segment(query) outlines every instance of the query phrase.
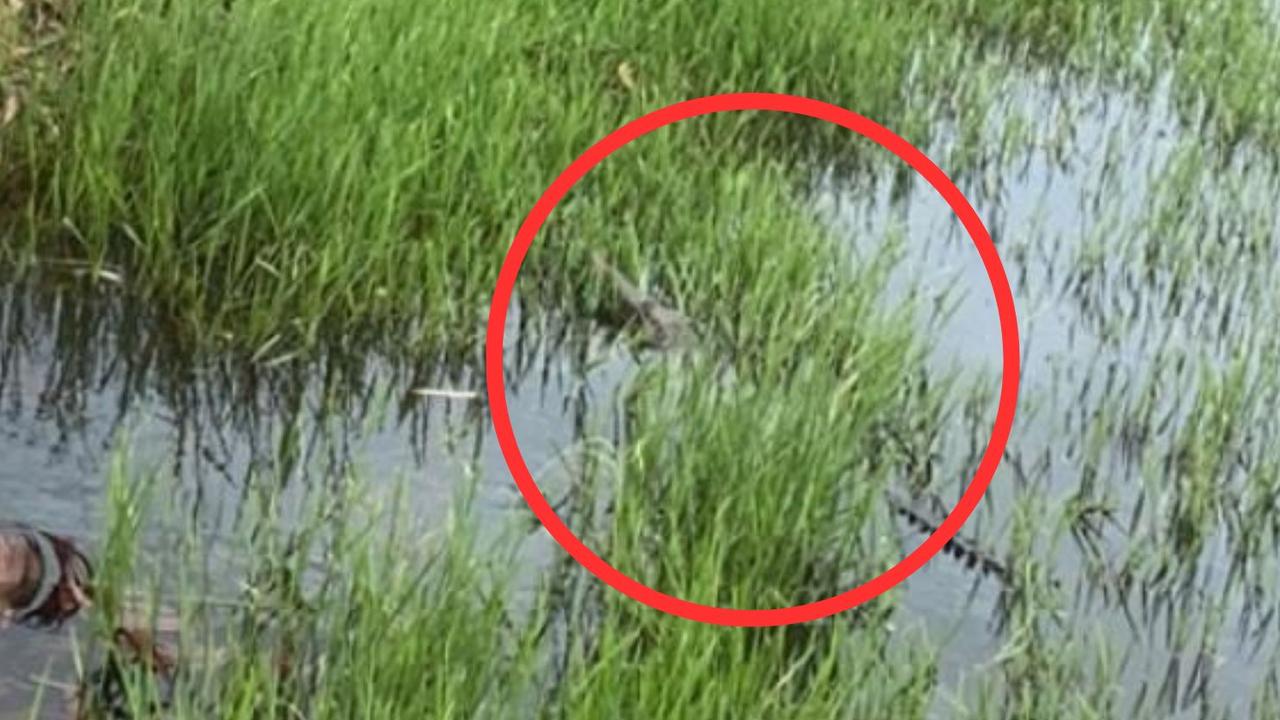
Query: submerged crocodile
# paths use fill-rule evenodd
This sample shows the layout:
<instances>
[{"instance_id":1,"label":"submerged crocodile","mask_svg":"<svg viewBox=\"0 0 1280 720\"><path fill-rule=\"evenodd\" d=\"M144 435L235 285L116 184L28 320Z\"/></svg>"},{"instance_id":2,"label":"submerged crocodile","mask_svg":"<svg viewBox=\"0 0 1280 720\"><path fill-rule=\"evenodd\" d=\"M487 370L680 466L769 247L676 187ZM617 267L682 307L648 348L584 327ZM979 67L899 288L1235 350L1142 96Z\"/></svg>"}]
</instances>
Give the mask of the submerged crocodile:
<instances>
[{"instance_id":1,"label":"submerged crocodile","mask_svg":"<svg viewBox=\"0 0 1280 720\"><path fill-rule=\"evenodd\" d=\"M592 256L596 270L604 276L612 287L627 312L623 318L614 318L624 325L639 324L644 330L643 341L654 350L668 350L686 343L694 337L694 326L687 316L641 289L600 253L595 251ZM944 545L943 551L971 570L996 579L1005 584L1011 581L1012 575L1007 567L975 542L956 536ZM917 531L927 534L935 532L941 524L902 498L890 495L889 500L892 510Z\"/></svg>"},{"instance_id":2,"label":"submerged crocodile","mask_svg":"<svg viewBox=\"0 0 1280 720\"><path fill-rule=\"evenodd\" d=\"M624 325L638 325L642 328L644 344L656 350L669 350L688 343L694 336L692 323L684 314L643 290L629 279L599 252L593 252L592 259L597 271L609 282L625 311L625 316L621 319Z\"/></svg>"},{"instance_id":3,"label":"submerged crocodile","mask_svg":"<svg viewBox=\"0 0 1280 720\"><path fill-rule=\"evenodd\" d=\"M995 558L991 553L983 549L975 542L956 535L943 546L944 552L965 565L968 569L999 580L1003 584L1008 584L1012 579L1012 575L1008 567ZM909 526L924 534L933 534L942 523L916 509L905 499L889 494L889 503L894 512L903 518Z\"/></svg>"}]
</instances>

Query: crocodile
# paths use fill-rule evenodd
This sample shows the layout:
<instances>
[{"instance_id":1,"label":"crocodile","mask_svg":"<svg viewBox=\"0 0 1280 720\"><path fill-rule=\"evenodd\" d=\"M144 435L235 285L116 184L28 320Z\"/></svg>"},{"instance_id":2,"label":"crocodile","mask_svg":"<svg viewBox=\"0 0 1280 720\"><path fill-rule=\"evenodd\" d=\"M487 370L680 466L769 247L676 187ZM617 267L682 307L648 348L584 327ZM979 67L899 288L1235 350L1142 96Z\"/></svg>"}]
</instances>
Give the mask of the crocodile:
<instances>
[{"instance_id":1,"label":"crocodile","mask_svg":"<svg viewBox=\"0 0 1280 720\"><path fill-rule=\"evenodd\" d=\"M956 535L944 545L943 551L970 570L995 579L1006 585L1013 579L1012 574L1007 566L995 558L992 553L981 548L978 543ZM914 508L913 504L900 497L890 494L889 503L893 511L904 519L907 524L920 533L929 534L936 532L941 522Z\"/></svg>"},{"instance_id":2,"label":"crocodile","mask_svg":"<svg viewBox=\"0 0 1280 720\"><path fill-rule=\"evenodd\" d=\"M637 324L643 329L642 342L648 347L661 351L670 350L688 343L694 336L693 324L687 316L636 285L599 252L593 252L592 257L596 270L608 281L626 311L622 320L624 325Z\"/></svg>"},{"instance_id":3,"label":"crocodile","mask_svg":"<svg viewBox=\"0 0 1280 720\"><path fill-rule=\"evenodd\" d=\"M695 336L693 324L687 316L646 292L629 279L601 253L593 252L592 257L596 270L606 278L625 307L626 315L620 319L624 325L638 322L644 330L644 341L649 347L659 350L669 350L687 342ZM944 545L943 551L971 570L997 579L1006 585L1012 578L1010 569L973 541L956 536ZM889 499L891 509L917 531L929 534L935 532L941 523L914 508L913 504L900 497L891 495Z\"/></svg>"}]
</instances>

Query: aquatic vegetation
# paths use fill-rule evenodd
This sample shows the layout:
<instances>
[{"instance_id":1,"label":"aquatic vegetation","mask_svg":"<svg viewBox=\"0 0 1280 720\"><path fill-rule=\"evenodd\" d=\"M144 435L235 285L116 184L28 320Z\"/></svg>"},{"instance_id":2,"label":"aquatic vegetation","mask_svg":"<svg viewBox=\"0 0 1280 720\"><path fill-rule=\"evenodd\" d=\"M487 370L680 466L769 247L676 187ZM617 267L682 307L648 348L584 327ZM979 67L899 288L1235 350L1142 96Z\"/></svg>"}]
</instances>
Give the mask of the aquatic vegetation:
<instances>
[{"instance_id":1,"label":"aquatic vegetation","mask_svg":"<svg viewBox=\"0 0 1280 720\"><path fill-rule=\"evenodd\" d=\"M0 25L0 257L15 281L0 292L0 397L12 417L46 414L61 432L54 446L133 443L117 433L139 414L170 419L176 528L153 529L149 503L122 491L135 467L115 465L96 582L80 699L132 716L217 717L1136 717L1276 715L1277 527L1277 260L1280 256L1276 15L1260 0L912 3L573 4L352 2L189 3L126 0L81 5L38 58L18 67L4 48L28 47L31 28ZM922 577L856 611L803 627L732 631L677 622L605 590L536 533L520 542L480 542L475 505L517 505L490 488L439 528L402 524L398 514L447 504L434 494L416 505L372 502L402 461L426 472L418 491L484 472L505 483L482 427L480 352L484 306L507 238L540 188L581 149L628 118L689 95L748 89L798 92L846 105L885 123L923 147L959 181L992 228L1019 298L1026 340L1019 430L982 510ZM531 413L530 431L563 422L570 440L535 438L547 491L573 528L613 563L663 590L700 601L759 608L828 596L881 571L938 522L981 450L994 397L978 356L992 338L968 328L952 346L928 349L947 321L971 311L957 274L939 294L922 286L955 244L954 227L920 228L911 177L862 140L803 119L748 113L692 120L642 139L597 168L557 209L525 264L509 337L509 383L540 374L555 420ZM903 225L844 228L812 207L832 192ZM586 378L615 357L609 335L620 329L649 335L622 364L620 397ZM392 461L367 464L352 438L400 421ZM140 587L157 606L143 622L122 622ZM616 403L612 437L587 417ZM76 424L107 428L85 443Z\"/></svg>"},{"instance_id":2,"label":"aquatic vegetation","mask_svg":"<svg viewBox=\"0 0 1280 720\"><path fill-rule=\"evenodd\" d=\"M122 8L86 5L76 18L76 33L85 39L71 71L49 102L57 131L30 117L7 135L27 140L2 147L25 171L27 217L61 219L18 224L7 244L9 257L21 268L82 259L93 269L115 268L124 285L170 317L186 336L258 351L278 336L275 356L354 332L387 343L469 346L478 338L479 306L489 291L503 245L538 188L589 142L638 111L694 91L773 85L758 59L790 46L778 9L767 2L725 10L673 4L661 24L647 10L538 8L512 3L476 17L466 3L361 2L338 8L301 3L212 6L139 2ZM895 67L904 64L907 48L894 50L883 26L863 30L861 9L813 2L814 13L831 16L818 43L844 58L865 58L866 76L842 81L832 68L796 80L846 84L841 95L857 90L864 112L896 103ZM681 156L718 154L721 147L751 148L799 134L793 121L736 118L715 121L699 132L675 132ZM638 24L668 34L672 27L700 27L697 45L674 36L651 48L624 41ZM635 93L606 90L623 61L636 69ZM663 164L654 180L671 181L687 168ZM808 47L794 47L798 67L808 62ZM818 84L780 88L827 94ZM565 263L560 251L547 262Z\"/></svg>"}]
</instances>

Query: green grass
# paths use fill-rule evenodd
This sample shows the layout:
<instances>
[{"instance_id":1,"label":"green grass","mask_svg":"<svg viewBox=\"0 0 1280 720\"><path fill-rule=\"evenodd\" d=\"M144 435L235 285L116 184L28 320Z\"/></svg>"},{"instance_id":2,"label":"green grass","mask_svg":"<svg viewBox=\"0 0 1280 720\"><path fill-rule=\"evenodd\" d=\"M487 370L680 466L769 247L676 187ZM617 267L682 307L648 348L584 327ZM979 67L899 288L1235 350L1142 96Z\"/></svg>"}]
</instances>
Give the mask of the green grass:
<instances>
[{"instance_id":1,"label":"green grass","mask_svg":"<svg viewBox=\"0 0 1280 720\"><path fill-rule=\"evenodd\" d=\"M473 348L479 336L480 314L507 242L540 189L580 151L622 122L668 102L722 91L767 90L806 94L853 108L924 144L935 119L956 113L968 129L982 126L989 102L985 75L965 73L978 57L970 37L1032 48L1048 59L1099 45L1107 51L1084 59L1092 68L1131 60L1125 50L1149 32L1166 38L1162 52L1176 57L1180 92L1190 97L1214 90L1208 104L1226 135L1273 142L1276 111L1268 76L1256 75L1276 51L1255 19L1256 3L1241 0L1210 9L1176 3L1157 12L1151 2L1055 4L1008 2L934 8L809 0L784 6L758 0L731 6L674 2L642 8L605 4L439 3L423 4L384 0L210 4L131 0L83 4L71 20L66 77L42 86L16 124L0 132L0 160L12 169L19 209L6 213L8 265L25 269L73 259L152 303L194 347L229 347L281 355L327 345L374 343L394 349ZM725 171L772 165L803 168L814 160L856 163L867 154L846 132L771 115L722 117L670 135L667 154L641 142L644 168L662 188L711 158ZM631 177L603 197L611 230L633 235L631 252L671 243L680 231L660 220L641 231L626 224L627 211L662 202ZM554 253L527 269L525 283L537 283L558 270L582 277L576 254ZM691 201L719 217L742 203L694 186ZM574 307L593 298L576 286L549 309ZM1213 39L1224 26L1242 34L1224 56ZM791 200L781 194L759 213L786 212ZM570 235L593 239L600 227L573 227ZM800 177L784 175L782 188L794 188ZM707 241L711 228L686 240ZM957 22L971 37L950 32Z\"/></svg>"},{"instance_id":2,"label":"green grass","mask_svg":"<svg viewBox=\"0 0 1280 720\"><path fill-rule=\"evenodd\" d=\"M173 5L136 1L89 3L75 13L70 74L32 99L42 107L1 132L0 160L18 169L13 186L26 189L24 207L9 214L8 264L24 267L71 259L122 278L127 291L148 300L194 348L226 346L282 356L322 344L364 343L402 348L475 347L483 306L508 238L539 190L578 152L621 122L667 102L712 92L765 89L811 95L855 108L922 144L935 114L960 111L968 128L982 126L986 80L959 73L974 57L923 9L811 1L785 7L758 1L725 8L678 2L641 10L622 6L489 4L482 13L465 3L418 4L378 0L321 5L298 2ZM697 244L729 231L722 219L743 203L692 184L690 201L722 220L690 236L660 215L652 226L631 227L616 209L659 205L651 189L676 184L697 158L714 158L720 170L863 155L849 134L812 123L758 115L712 119L699 130L673 131L665 153L646 140L637 150L653 184L629 176L601 197L609 229L629 237L630 252L658 253L677 237ZM1204 12L1178 5L1159 12L1137 0L1116 5L970 4L954 12L980 38L1023 43L1051 55L1094 46L1097 34L1130 45L1155 21L1207 36L1213 27L1249 28L1250 2ZM1234 135L1253 129L1266 138L1267 92L1248 99L1234 91L1212 103ZM1191 94L1239 74L1199 44L1177 52L1190 67L1178 87ZM527 268L523 287L561 271L581 279L580 253L556 252ZM1241 67L1260 67L1273 46L1241 29L1250 52ZM551 306L574 308L593 299L578 281ZM759 213L788 212L785 192ZM568 228L572 237L595 238L602 227ZM1092 59L1094 66L1115 60L1114 52Z\"/></svg>"},{"instance_id":3,"label":"green grass","mask_svg":"<svg viewBox=\"0 0 1280 720\"><path fill-rule=\"evenodd\" d=\"M512 575L515 557L508 541L480 541L467 486L460 486L446 527L426 528L408 513L408 485L375 502L367 484L352 476L335 496L326 491L266 492L250 503L232 540L233 560L209 564L208 540L196 527L174 522L154 491L160 478L147 479L122 458L111 472L107 542L102 552L94 635L83 661L90 671L110 655L103 640L115 626L124 598L148 593L180 618L182 667L169 717L462 718L592 718L607 714L620 717L733 718L759 712L782 718L922 716L930 697L932 666L928 650L892 647L892 601L880 600L861 611L802 628L731 629L688 623L651 610L600 587L578 569L540 583L532 602L514 602ZM768 546L749 533L736 541L736 552L758 557L756 568L743 575L732 557L713 552L699 565L706 569L690 596L701 599L765 597L787 602L773 591L791 581L814 584L798 566L775 578L764 576ZM774 476L773 488L757 488L759 518L801 526L784 552L793 560L825 553L804 543L811 523L829 517L825 507L785 506L775 492L804 485ZM619 536L633 526L665 524L668 509L632 507L628 497L620 500L618 528L602 550L624 567L653 556ZM153 717L146 703L160 695L155 678L133 666L126 675L135 717ZM679 557L704 552L702 532L671 534L662 561L677 566ZM152 558L140 538L164 532L166 550ZM721 475L726 482L743 482L752 474L728 467ZM747 430L752 418L734 416L723 423ZM279 671L278 657L290 657L290 672ZM645 418L636 420L639 432L653 432ZM781 426L765 434L782 442ZM811 589L826 593L824 577ZM837 484L817 477L822 488Z\"/></svg>"},{"instance_id":4,"label":"green grass","mask_svg":"<svg viewBox=\"0 0 1280 720\"><path fill-rule=\"evenodd\" d=\"M178 717L259 717L271 707L293 708L307 717L642 717L733 718L757 712L784 718L922 716L930 704L933 668L929 648L891 647L893 600L884 598L855 613L803 627L748 630L701 626L658 613L608 591L577 567L545 576L531 609L513 606L507 545L488 549L475 541L463 486L455 521L435 536L395 513L362 497L367 486L354 476L340 482L277 492L270 477L261 477L232 539L244 561L216 572L165 574L169 595L194 598L185 626L198 644L228 648L179 684ZM655 223L665 208L676 207L691 236L717 219L683 211L698 183L743 221L741 233L712 249L671 245L656 252L709 253L731 269L753 273L756 282L731 286L705 266L654 263L680 271L653 277L699 317L714 318L705 346L652 366L636 378L624 402L626 443L573 491L579 507L613 506L582 530L611 562L655 586L689 599L741 607L776 607L833 595L889 567L900 550L871 529L883 525L875 504L896 459L880 447L885 429L905 423L903 370L917 367L924 357L907 319L911 306L887 315L877 308L892 247L879 256L856 259L838 248L805 213L765 215L780 192L776 177L707 173L662 190L673 201L636 214L633 228ZM128 552L139 518L148 517L122 463L112 477L112 538L104 552L107 597L120 597L146 566ZM220 571L248 585L229 613L204 603ZM282 648L294 656L298 674L282 678L271 667ZM590 202L569 207L584 226L604 218ZM779 236L790 240L793 252L772 258ZM863 687L844 682L851 675L875 680ZM151 697L142 676L135 698ZM797 278L810 281L797 295ZM307 558L323 557L319 570Z\"/></svg>"},{"instance_id":5,"label":"green grass","mask_svg":"<svg viewBox=\"0 0 1280 720\"><path fill-rule=\"evenodd\" d=\"M8 270L38 276L74 270L148 308L147 321L180 350L225 350L267 365L331 347L423 357L478 356L485 305L507 242L541 189L582 149L626 120L674 100L733 89L795 92L849 106L925 146L940 125L956 136L946 169L962 178L1011 161L1033 143L1026 127L1007 125L999 152L983 144L1010 70L1055 67L1150 98L1168 71L1179 119L1198 136L1183 141L1111 266L1100 240L1076 265L1080 304L1116 291L1109 267L1128 266L1171 324L1218 286L1245 287L1257 322L1274 297L1264 273L1274 227L1245 190L1270 187L1266 175L1226 172L1249 149L1260 166L1280 155L1280 45L1259 1L871 3L664 3L656 5L375 0L203 3L130 0L82 4L70 22L66 74L42 75L17 123L0 130L0 257ZM691 352L644 367L628 394L625 443L602 454L591 483L575 489L577 508L614 503L583 529L612 563L671 594L735 607L771 607L829 596L888 567L900 550L881 540L877 498L894 479L884 433L912 428L927 449L931 410L962 404L944 382L922 396L905 383L920 371L921 349L907 316L876 310L893 247L874 257L851 257L803 205L810 175L829 165L855 173L878 159L869 143L812 122L751 113L689 121L636 142L592 173L556 211L527 262L519 289L526 316L595 317L608 289L588 269L592 249L667 296L697 323L701 341ZM461 518L442 541L401 525L382 531L348 477L345 490L282 513L268 491L253 529L239 528L245 564L229 571L251 588L227 608L207 608L211 579L197 571L169 574L198 647L231 647L183 681L178 717L258 718L283 705L311 717L922 717L941 702L931 647L894 634L895 597L802 629L730 630L688 624L635 605L573 569L548 577L531 609L512 607L505 553L489 557ZM1202 578L1201 557L1225 525L1233 568L1263 618L1274 599L1275 494L1275 339L1263 331L1225 333L1248 359L1191 359L1198 376L1180 372L1188 357L1164 340L1142 378L1143 398L1084 420L1088 468L1068 505L1019 496L1009 545L1018 580L1001 601L1005 646L976 697L954 699L972 717L1121 717L1114 644L1063 627L1065 593L1053 573L1060 535L1085 524L1114 493L1096 490L1118 428L1141 437L1131 535L1120 547L1118 594L1142 594L1143 611L1167 623L1181 650L1216 652L1217 609L1155 606ZM113 533L103 553L106 619L119 604L111 589L149 580L135 551L142 501L121 491L111 499ZM288 649L300 673L282 678L270 659ZM1257 713L1276 707L1274 681L1258 688ZM281 444L287 467L300 441L287 430ZM1210 320L1186 319L1188 332L1204 339ZM0 27L0 49L22 40Z\"/></svg>"},{"instance_id":6,"label":"green grass","mask_svg":"<svg viewBox=\"0 0 1280 720\"><path fill-rule=\"evenodd\" d=\"M1280 46L1275 41L1278 21L1266 2L1233 0L1202 4L1193 0L1121 0L1117 2L1056 2L1052 0L998 0L994 2L924 3L943 17L959 23L971 36L997 45L1036 64L1067 65L1079 73L1150 90L1167 73L1172 73L1174 92L1182 118L1190 126L1206 131L1228 151L1243 143L1262 149L1274 159L1280 147L1280 80L1268 70L1280 62Z\"/></svg>"},{"instance_id":7,"label":"green grass","mask_svg":"<svg viewBox=\"0 0 1280 720\"><path fill-rule=\"evenodd\" d=\"M189 336L254 350L280 334L284 349L315 346L324 337L359 332L414 343L475 342L479 307L487 296L503 252L520 218L557 171L604 133L645 110L697 93L747 89L791 90L854 103L864 112L883 116L898 105L908 49L894 46L894 22L864 23L867 8L812 3L807 18L824 17L815 36L796 44L792 12L764 2L724 9L681 4L630 11L618 6L547 6L497 2L480 14L468 3L418 4L382 0L341 4L235 3L229 12L218 6L142 2L86 4L76 22L79 49L71 75L46 100L56 112L48 123L32 119L5 135L5 159L26 168L29 209L8 253L16 263L67 256L122 271L127 288L164 306ZM680 163L652 162L653 173L664 183L691 169L687 158L741 148L733 163L754 162L756 142L775 146L775 159L790 163L800 150L793 124L774 118L729 118L700 132L677 133ZM620 86L618 68L634 67L635 87ZM856 76L838 72L835 59L860 65ZM696 26L698 43L683 35Z\"/></svg>"}]
</instances>

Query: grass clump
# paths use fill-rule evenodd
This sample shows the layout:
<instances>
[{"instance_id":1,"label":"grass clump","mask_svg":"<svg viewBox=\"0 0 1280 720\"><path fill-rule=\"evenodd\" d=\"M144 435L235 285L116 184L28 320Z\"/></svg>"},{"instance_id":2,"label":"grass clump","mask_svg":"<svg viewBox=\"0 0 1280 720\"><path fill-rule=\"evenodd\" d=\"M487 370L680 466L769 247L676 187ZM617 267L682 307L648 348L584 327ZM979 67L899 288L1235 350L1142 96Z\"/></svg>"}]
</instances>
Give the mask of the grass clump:
<instances>
[{"instance_id":1,"label":"grass clump","mask_svg":"<svg viewBox=\"0 0 1280 720\"><path fill-rule=\"evenodd\" d=\"M242 515L244 527L215 542L241 548L232 561L211 551L213 538L197 528L160 530L136 523L140 486L118 467L113 476L108 548L99 579L100 591L114 600L97 608L95 641L87 655L82 702L103 712L117 707L129 717L217 718L312 717L321 718L520 717L536 695L542 626L538 624L540 608L513 610L501 554L485 556L466 509L467 494L462 492L446 532L426 532L403 512L362 502L356 479L328 499L310 490L302 496L271 495L268 505ZM121 652L121 643L109 640L120 627L167 644L177 663L171 672L155 671ZM140 532L176 534L153 566L138 561L149 552L137 539ZM102 678L117 676L125 681L104 686ZM172 517L150 507L152 518Z\"/></svg>"},{"instance_id":2,"label":"grass clump","mask_svg":"<svg viewBox=\"0 0 1280 720\"><path fill-rule=\"evenodd\" d=\"M243 548L221 567L211 565L206 532L191 528L164 542L159 563L144 563L155 527L140 522L147 502L120 462L113 471L107 547L97 583L102 596L115 599L97 607L96 638L85 659L87 688L102 688L103 667L123 676L109 699L81 690L105 707L126 708L130 717L315 718L486 717L591 718L606 713L621 717L732 718L755 712L783 718L828 718L857 711L860 717L923 717L934 681L929 653L892 645L891 602L882 600L854 614L803 627L746 630L694 624L650 610L610 591L576 607L545 584L525 603L511 582L515 556L480 540L464 489L443 532L425 532L402 512L360 500L363 484L354 480L331 496L322 490L264 495L230 539ZM140 596L151 612L141 614L142 629L175 644L178 670L166 675L131 661L107 641L130 613ZM732 570L724 576L738 599L760 592L767 578L738 577ZM747 556L767 556L763 536L749 534L735 548ZM575 569L569 583L598 590L594 579ZM626 542L608 549L626 561ZM674 563L677 551L667 548L662 562ZM696 534L672 542L693 547ZM405 496L395 496L394 507L406 508ZM874 682L850 683L848 677L874 678Z\"/></svg>"},{"instance_id":3,"label":"grass clump","mask_svg":"<svg viewBox=\"0 0 1280 720\"><path fill-rule=\"evenodd\" d=\"M291 349L346 334L408 345L472 344L479 336L480 313L510 235L540 189L576 154L623 121L666 102L717 90L767 89L799 92L837 101L853 99L861 111L882 116L898 105L908 52L893 41L908 29L877 9L815 2L786 11L763 1L723 8L695 2L638 10L612 5L498 3L478 12L472 4L360 0L335 5L300 2L209 4L130 1L86 4L76 16L74 63L58 89L42 97L53 119L31 116L5 135L4 158L25 167L26 209L7 243L8 257L20 265L68 256L108 269L131 290L166 308L190 337L255 350L279 335ZM665 182L687 172L690 156L760 144L790 163L814 132L777 117L726 118L700 133L682 133L677 161L652 164ZM856 76L838 69L856 60Z\"/></svg>"},{"instance_id":4,"label":"grass clump","mask_svg":"<svg viewBox=\"0 0 1280 720\"><path fill-rule=\"evenodd\" d=\"M1209 132L1228 151L1245 144L1258 147L1274 158L1280 149L1280 112L1276 74L1269 71L1280 63L1277 16L1265 0L1227 0L1210 4L1188 0L1139 0L1070 2L1047 0L999 0L995 2L930 3L938 17L956 22L977 40L1003 48L1032 62L1054 66L1068 64L1075 73L1133 85L1149 94L1166 75L1173 78L1172 90L1181 116L1188 127Z\"/></svg>"}]
</instances>

